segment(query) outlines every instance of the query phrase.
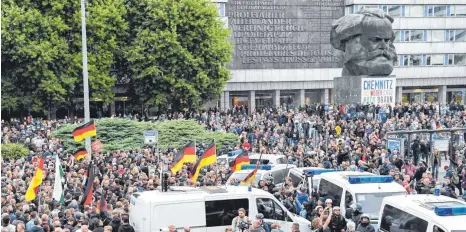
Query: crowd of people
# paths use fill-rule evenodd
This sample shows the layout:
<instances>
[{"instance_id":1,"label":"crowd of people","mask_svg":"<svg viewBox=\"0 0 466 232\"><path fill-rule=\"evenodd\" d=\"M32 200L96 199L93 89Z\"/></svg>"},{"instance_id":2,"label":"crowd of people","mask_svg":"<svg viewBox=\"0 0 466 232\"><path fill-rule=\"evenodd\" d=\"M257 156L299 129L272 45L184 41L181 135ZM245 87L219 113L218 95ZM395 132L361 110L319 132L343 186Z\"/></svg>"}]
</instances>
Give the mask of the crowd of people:
<instances>
[{"instance_id":1,"label":"crowd of people","mask_svg":"<svg viewBox=\"0 0 466 232\"><path fill-rule=\"evenodd\" d=\"M432 148L428 138L421 134L412 135L412 144L406 145L405 153L387 148L388 132L448 128L466 128L466 113L461 103L443 107L433 103L394 105L392 106L356 105L327 105L317 104L299 108L268 108L248 112L246 107L236 106L229 110L212 109L203 111L166 114L157 116L154 120L192 119L204 125L208 131L229 132L239 136L237 147L224 147L217 150L225 152L237 149L245 149L252 153L285 154L289 162L301 167L310 166L356 171L362 170L383 175L390 175L410 193L427 193L438 185L442 186L442 194L460 199L466 188L466 169L464 151L464 131L459 133L452 155ZM132 231L128 215L131 195L139 191L156 190L161 184L160 174L164 163L172 164L176 148L170 147L162 152L148 146L139 149L114 151L110 153L93 154L92 159L98 170L93 186L93 203L85 206L81 204L85 187L83 180L90 162L86 159L77 162L72 154L66 154L60 140L51 136L52 132L64 124L81 124L83 119L69 118L57 120L43 120L28 117L21 119L2 120L2 144L21 143L31 151L28 156L16 159L2 158L1 176L2 180L2 231L111 231L115 232ZM322 199L317 195L307 195L305 189L298 189L287 179L285 185L275 195L288 209L310 220L316 229L340 227L347 229L367 226L368 219L357 204L353 204L353 216L357 218L354 225L346 223L338 208L326 203L329 199ZM231 171L224 165L215 164L203 171L195 185L200 186L225 184ZM64 204L60 204L52 198L55 175L55 156L60 159L66 180ZM34 201L26 202L25 194L37 167L38 157L44 157L44 177ZM194 186L189 177L194 164L186 164L178 173L168 177L169 186ZM98 202L104 196L107 203L104 209L98 208ZM142 120L140 116L123 115L130 120ZM260 214L250 228L261 224ZM445 169L445 176L439 176L439 169ZM276 225L267 231L280 231ZM199 144L197 151L202 152L204 144ZM237 227L232 221L232 229L238 231ZM258 188L267 183L260 181Z\"/></svg>"}]
</instances>

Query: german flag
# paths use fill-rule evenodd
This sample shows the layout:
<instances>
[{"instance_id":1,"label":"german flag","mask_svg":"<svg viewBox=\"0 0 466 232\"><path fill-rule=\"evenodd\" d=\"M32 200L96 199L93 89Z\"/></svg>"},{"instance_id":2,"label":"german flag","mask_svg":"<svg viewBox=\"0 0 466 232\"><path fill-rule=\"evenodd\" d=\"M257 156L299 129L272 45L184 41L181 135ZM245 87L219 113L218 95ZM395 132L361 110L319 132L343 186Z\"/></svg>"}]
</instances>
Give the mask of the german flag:
<instances>
[{"instance_id":1,"label":"german flag","mask_svg":"<svg viewBox=\"0 0 466 232\"><path fill-rule=\"evenodd\" d=\"M85 124L78 127L72 132L73 137L76 142L79 142L90 136L96 136L96 130L95 125L93 120L89 121L91 122L85 123Z\"/></svg>"},{"instance_id":2,"label":"german flag","mask_svg":"<svg viewBox=\"0 0 466 232\"><path fill-rule=\"evenodd\" d=\"M93 184L95 177L95 172L93 164L91 163L88 168L87 175L88 173L87 178L85 191L83 195L83 197L81 201L81 205L88 205L92 203L93 189Z\"/></svg>"},{"instance_id":3,"label":"german flag","mask_svg":"<svg viewBox=\"0 0 466 232\"><path fill-rule=\"evenodd\" d=\"M88 153L86 149L84 148L81 149L74 154L74 156L76 160L80 160L86 157L87 157Z\"/></svg>"},{"instance_id":4,"label":"german flag","mask_svg":"<svg viewBox=\"0 0 466 232\"><path fill-rule=\"evenodd\" d=\"M249 159L247 150L243 150L241 154L238 155L235 159L234 164L231 168L232 173L233 172L241 170L242 165L250 164L250 159Z\"/></svg>"},{"instance_id":5,"label":"german flag","mask_svg":"<svg viewBox=\"0 0 466 232\"><path fill-rule=\"evenodd\" d=\"M34 200L38 191L38 189L42 182L44 173L44 161L43 157L40 157L38 160L38 166L35 175L34 175L25 195L25 200L29 202L30 201Z\"/></svg>"},{"instance_id":6,"label":"german flag","mask_svg":"<svg viewBox=\"0 0 466 232\"><path fill-rule=\"evenodd\" d=\"M257 164L255 169L247 175L243 181L241 181L241 184L244 185L248 185L252 183L255 179L256 174L260 163L260 161L257 161Z\"/></svg>"},{"instance_id":7,"label":"german flag","mask_svg":"<svg viewBox=\"0 0 466 232\"><path fill-rule=\"evenodd\" d=\"M215 143L212 143L205 151L204 153L196 163L192 170L194 171L194 174L190 175L190 177L193 183L196 183L201 169L202 168L216 163L216 147Z\"/></svg>"},{"instance_id":8,"label":"german flag","mask_svg":"<svg viewBox=\"0 0 466 232\"><path fill-rule=\"evenodd\" d=\"M182 166L186 163L195 163L196 161L196 153L194 143L189 143L184 146L182 150L175 154L174 159L174 164L171 169L172 173L175 175L178 171L182 169Z\"/></svg>"},{"instance_id":9,"label":"german flag","mask_svg":"<svg viewBox=\"0 0 466 232\"><path fill-rule=\"evenodd\" d=\"M185 163L195 163L196 161L196 148L194 143L189 143L185 145L183 149L183 159Z\"/></svg>"},{"instance_id":10,"label":"german flag","mask_svg":"<svg viewBox=\"0 0 466 232\"><path fill-rule=\"evenodd\" d=\"M440 123L441 122L437 122L436 124L436 128L437 130L442 129L442 127Z\"/></svg>"}]
</instances>

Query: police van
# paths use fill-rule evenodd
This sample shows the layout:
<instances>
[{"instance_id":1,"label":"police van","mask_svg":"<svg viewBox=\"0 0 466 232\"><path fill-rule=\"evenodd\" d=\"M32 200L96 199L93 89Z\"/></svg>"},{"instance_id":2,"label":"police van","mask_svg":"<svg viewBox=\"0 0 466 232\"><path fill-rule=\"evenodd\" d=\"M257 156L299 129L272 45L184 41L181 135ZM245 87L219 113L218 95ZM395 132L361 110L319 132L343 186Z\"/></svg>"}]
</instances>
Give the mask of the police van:
<instances>
[{"instance_id":1,"label":"police van","mask_svg":"<svg viewBox=\"0 0 466 232\"><path fill-rule=\"evenodd\" d=\"M306 189L307 188L311 191L312 191L318 187L321 177L322 172L323 173L332 172L338 171L335 169L328 169L316 167L302 167L298 168L295 168L290 170L288 174L294 187L296 188L305 183L307 183ZM311 185L313 185L312 187L311 189Z\"/></svg>"},{"instance_id":2,"label":"police van","mask_svg":"<svg viewBox=\"0 0 466 232\"><path fill-rule=\"evenodd\" d=\"M318 191L321 197L332 199L333 206L339 206L341 210L341 215L345 216L346 210L353 203L360 203L362 206L362 211L369 215L372 224L376 227L382 201L386 196L407 195L407 191L399 184L393 181L393 177L376 175L368 172L358 172L342 171L338 172L322 173L319 184Z\"/></svg>"},{"instance_id":3,"label":"police van","mask_svg":"<svg viewBox=\"0 0 466 232\"><path fill-rule=\"evenodd\" d=\"M286 164L288 163L287 159L285 155L277 154L249 154L250 163L252 164L256 164L259 159L260 159L261 164L267 164L271 165L280 164Z\"/></svg>"},{"instance_id":4,"label":"police van","mask_svg":"<svg viewBox=\"0 0 466 232\"><path fill-rule=\"evenodd\" d=\"M292 169L297 167L291 164L278 164L276 165L259 165L254 181L254 185L257 185L260 180L264 180L268 176L273 176L273 184L277 187L282 186L285 181L286 176L287 178L288 172ZM235 172L231 174L227 181L227 185L233 185L233 179L238 183L244 180L250 172L251 172L255 169L257 165L253 164L248 165L243 165L240 170Z\"/></svg>"},{"instance_id":5,"label":"police van","mask_svg":"<svg viewBox=\"0 0 466 232\"><path fill-rule=\"evenodd\" d=\"M244 208L251 222L259 212L263 214L265 223L272 224L279 224L284 232L291 232L291 228L294 222L300 224L300 231L311 231L309 221L297 215L291 213L271 194L265 191L259 189L242 186L230 186L228 187L208 187L198 188L186 187L175 189L169 192L151 191L134 193L130 200L130 212L129 210L130 224L139 232L150 232L161 231L169 225L175 225L179 231L185 226L189 226L192 232L210 232L225 231L226 228L231 227L233 221L238 215L238 208Z\"/></svg>"},{"instance_id":6,"label":"police van","mask_svg":"<svg viewBox=\"0 0 466 232\"><path fill-rule=\"evenodd\" d=\"M217 157L217 164L221 164L230 167L232 166L237 156L241 154L244 151L240 149L238 150L230 151L226 154L221 155Z\"/></svg>"},{"instance_id":7,"label":"police van","mask_svg":"<svg viewBox=\"0 0 466 232\"><path fill-rule=\"evenodd\" d=\"M383 201L379 217L379 231L389 232L390 231L422 231L445 232L455 232L466 231L466 203L449 197L424 194L419 195L397 196L386 197Z\"/></svg>"}]
</instances>

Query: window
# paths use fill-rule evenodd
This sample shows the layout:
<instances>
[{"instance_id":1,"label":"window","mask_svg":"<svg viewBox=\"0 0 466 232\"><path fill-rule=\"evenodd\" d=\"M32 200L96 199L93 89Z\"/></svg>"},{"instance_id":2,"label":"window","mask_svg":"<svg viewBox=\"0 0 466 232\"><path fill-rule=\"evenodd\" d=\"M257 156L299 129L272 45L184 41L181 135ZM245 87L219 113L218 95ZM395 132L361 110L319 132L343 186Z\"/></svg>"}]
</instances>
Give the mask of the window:
<instances>
[{"instance_id":1,"label":"window","mask_svg":"<svg viewBox=\"0 0 466 232\"><path fill-rule=\"evenodd\" d=\"M380 229L383 231L400 231L421 232L427 231L428 222L424 220L390 205L385 205L382 216L382 220ZM392 219L392 221L386 219L389 215Z\"/></svg>"},{"instance_id":2,"label":"window","mask_svg":"<svg viewBox=\"0 0 466 232\"><path fill-rule=\"evenodd\" d=\"M423 55L423 65L431 65L431 56L429 55Z\"/></svg>"},{"instance_id":3,"label":"window","mask_svg":"<svg viewBox=\"0 0 466 232\"><path fill-rule=\"evenodd\" d=\"M462 17L466 16L466 5L456 5L454 8L454 12L453 14L458 17Z\"/></svg>"},{"instance_id":4,"label":"window","mask_svg":"<svg viewBox=\"0 0 466 232\"><path fill-rule=\"evenodd\" d=\"M420 66L422 63L422 55L412 55L410 58L410 66Z\"/></svg>"},{"instance_id":5,"label":"window","mask_svg":"<svg viewBox=\"0 0 466 232\"><path fill-rule=\"evenodd\" d=\"M422 41L424 41L424 30L414 30L410 31L410 37L409 41L417 42Z\"/></svg>"},{"instance_id":6,"label":"window","mask_svg":"<svg viewBox=\"0 0 466 232\"><path fill-rule=\"evenodd\" d=\"M244 208L246 211L246 215L249 215L249 202L247 198L242 199L222 200L209 201L205 202L206 211L205 209L206 217L206 227L227 226L231 226L232 221L234 217L238 216L238 212L237 212L239 208Z\"/></svg>"},{"instance_id":7,"label":"window","mask_svg":"<svg viewBox=\"0 0 466 232\"><path fill-rule=\"evenodd\" d=\"M404 32L404 41L409 41L410 37L410 32L411 31L407 30L405 31Z\"/></svg>"},{"instance_id":8,"label":"window","mask_svg":"<svg viewBox=\"0 0 466 232\"><path fill-rule=\"evenodd\" d=\"M432 40L430 41L435 42L445 41L445 37L446 38L444 34L445 34L445 32L441 30L432 30Z\"/></svg>"},{"instance_id":9,"label":"window","mask_svg":"<svg viewBox=\"0 0 466 232\"><path fill-rule=\"evenodd\" d=\"M399 5L392 5L388 6L388 14L393 17L401 17L402 15L402 7Z\"/></svg>"},{"instance_id":10,"label":"window","mask_svg":"<svg viewBox=\"0 0 466 232\"><path fill-rule=\"evenodd\" d=\"M423 13L424 9L422 5L410 5L409 8L409 16L412 17L422 17L423 15Z\"/></svg>"},{"instance_id":11,"label":"window","mask_svg":"<svg viewBox=\"0 0 466 232\"><path fill-rule=\"evenodd\" d=\"M394 30L395 40L395 42L397 42L401 41L401 34L400 36L401 32L402 31L396 30Z\"/></svg>"},{"instance_id":12,"label":"window","mask_svg":"<svg viewBox=\"0 0 466 232\"><path fill-rule=\"evenodd\" d=\"M433 232L446 232L444 230L439 227L435 225L434 224Z\"/></svg>"},{"instance_id":13,"label":"window","mask_svg":"<svg viewBox=\"0 0 466 232\"><path fill-rule=\"evenodd\" d=\"M465 66L466 64L466 54L455 54L454 57L454 65L463 66Z\"/></svg>"},{"instance_id":14,"label":"window","mask_svg":"<svg viewBox=\"0 0 466 232\"><path fill-rule=\"evenodd\" d=\"M454 63L454 55L452 54L448 54L450 55L445 55L445 65L453 65Z\"/></svg>"},{"instance_id":15,"label":"window","mask_svg":"<svg viewBox=\"0 0 466 232\"><path fill-rule=\"evenodd\" d=\"M446 39L444 40L449 41L455 41L455 30L446 30Z\"/></svg>"},{"instance_id":16,"label":"window","mask_svg":"<svg viewBox=\"0 0 466 232\"><path fill-rule=\"evenodd\" d=\"M347 191L345 193L345 208L349 208L352 203L353 203L353 197L351 193Z\"/></svg>"},{"instance_id":17,"label":"window","mask_svg":"<svg viewBox=\"0 0 466 232\"><path fill-rule=\"evenodd\" d=\"M257 198L256 201L258 212L263 214L265 219L270 219L275 220L286 221L284 220L289 218L285 217L285 210L281 208L281 206L273 200L269 198Z\"/></svg>"},{"instance_id":18,"label":"window","mask_svg":"<svg viewBox=\"0 0 466 232\"><path fill-rule=\"evenodd\" d=\"M342 188L324 179L320 180L319 188L319 192L320 196L326 198L324 199L331 198L333 202L333 206L340 206L341 198L342 198L343 190Z\"/></svg>"},{"instance_id":19,"label":"window","mask_svg":"<svg viewBox=\"0 0 466 232\"><path fill-rule=\"evenodd\" d=\"M409 66L409 64L410 56L408 55L404 55L403 57L403 61L404 61L402 66Z\"/></svg>"},{"instance_id":20,"label":"window","mask_svg":"<svg viewBox=\"0 0 466 232\"><path fill-rule=\"evenodd\" d=\"M447 16L447 7L445 6L434 6L433 11L435 17L443 17Z\"/></svg>"},{"instance_id":21,"label":"window","mask_svg":"<svg viewBox=\"0 0 466 232\"><path fill-rule=\"evenodd\" d=\"M284 169L280 169L282 170L277 170L272 172L272 175L274 179L274 184L276 185L282 183L284 183L285 182L286 172L288 170Z\"/></svg>"},{"instance_id":22,"label":"window","mask_svg":"<svg viewBox=\"0 0 466 232\"><path fill-rule=\"evenodd\" d=\"M227 15L225 13L225 3L219 3L215 4L217 5L219 16L225 17L223 16Z\"/></svg>"},{"instance_id":23,"label":"window","mask_svg":"<svg viewBox=\"0 0 466 232\"><path fill-rule=\"evenodd\" d=\"M466 42L466 30L456 30L455 33L455 41L457 41Z\"/></svg>"},{"instance_id":24,"label":"window","mask_svg":"<svg viewBox=\"0 0 466 232\"><path fill-rule=\"evenodd\" d=\"M295 174L291 172L290 173L289 177L291 178L292 183L295 188L299 186L298 185L302 182L302 179L298 176Z\"/></svg>"},{"instance_id":25,"label":"window","mask_svg":"<svg viewBox=\"0 0 466 232\"><path fill-rule=\"evenodd\" d=\"M431 65L444 65L444 56L442 55L432 55L431 58Z\"/></svg>"}]
</instances>

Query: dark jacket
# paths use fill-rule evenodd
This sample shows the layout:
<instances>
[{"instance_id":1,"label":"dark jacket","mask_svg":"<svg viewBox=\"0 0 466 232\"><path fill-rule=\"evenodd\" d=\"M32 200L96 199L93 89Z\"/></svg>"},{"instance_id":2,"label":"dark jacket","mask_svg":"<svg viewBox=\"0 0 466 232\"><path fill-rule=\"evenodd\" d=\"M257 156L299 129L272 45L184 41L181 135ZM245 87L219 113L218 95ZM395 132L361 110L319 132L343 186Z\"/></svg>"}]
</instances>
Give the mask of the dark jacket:
<instances>
[{"instance_id":1,"label":"dark jacket","mask_svg":"<svg viewBox=\"0 0 466 232\"><path fill-rule=\"evenodd\" d=\"M130 225L126 223L124 224L123 224L119 227L118 232L135 232L133 227Z\"/></svg>"},{"instance_id":2,"label":"dark jacket","mask_svg":"<svg viewBox=\"0 0 466 232\"><path fill-rule=\"evenodd\" d=\"M116 217L115 216L110 224L111 227L112 225L112 232L118 232L120 225L121 227L121 222L120 218Z\"/></svg>"},{"instance_id":3,"label":"dark jacket","mask_svg":"<svg viewBox=\"0 0 466 232\"><path fill-rule=\"evenodd\" d=\"M331 231L334 232L341 232L342 229L345 229L346 231L346 223L347 225L345 218L341 215L333 215L329 225Z\"/></svg>"}]
</instances>

